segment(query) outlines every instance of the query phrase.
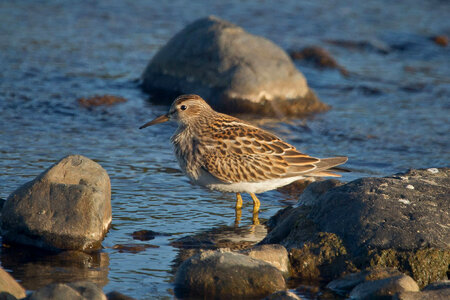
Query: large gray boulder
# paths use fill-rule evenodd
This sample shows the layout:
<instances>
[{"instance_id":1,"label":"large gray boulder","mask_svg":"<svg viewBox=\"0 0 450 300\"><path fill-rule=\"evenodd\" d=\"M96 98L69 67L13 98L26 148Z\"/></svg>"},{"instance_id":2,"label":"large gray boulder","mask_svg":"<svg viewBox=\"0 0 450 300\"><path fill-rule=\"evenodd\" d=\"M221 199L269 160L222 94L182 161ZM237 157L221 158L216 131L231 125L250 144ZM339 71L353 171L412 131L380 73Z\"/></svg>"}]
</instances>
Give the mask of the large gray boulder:
<instances>
[{"instance_id":1,"label":"large gray boulder","mask_svg":"<svg viewBox=\"0 0 450 300\"><path fill-rule=\"evenodd\" d=\"M106 171L97 163L85 157L78 155L71 155L62 159L41 174L36 178L20 187L9 196L2 210L1 226L4 241L29 245L52 250L80 250L85 251L99 249L102 241L111 223L112 216L111 211L111 190L109 177Z\"/></svg>"},{"instance_id":2,"label":"large gray boulder","mask_svg":"<svg viewBox=\"0 0 450 300\"><path fill-rule=\"evenodd\" d=\"M290 58L283 50L267 39L248 33L240 27L211 15L191 23L169 40L167 44L158 51L146 68L142 76L144 90L155 95L158 101L162 99L169 105L178 94L198 94L208 101L214 108L222 112L255 113L270 115L299 115L326 110L328 106L320 102L307 84L305 77L298 71Z\"/></svg>"},{"instance_id":3,"label":"large gray boulder","mask_svg":"<svg viewBox=\"0 0 450 300\"><path fill-rule=\"evenodd\" d=\"M182 298L187 297L196 297L212 299L235 299L262 298L271 294L276 291L285 289L285 282L282 273L276 268L270 264L260 260L241 254L231 252L215 251L206 251L187 260L180 266L176 274L175 283L175 291L178 297Z\"/></svg>"},{"instance_id":4,"label":"large gray boulder","mask_svg":"<svg viewBox=\"0 0 450 300\"><path fill-rule=\"evenodd\" d=\"M450 262L450 214L450 168L433 169L411 170L405 173L382 178L362 178L340 186L333 182L323 182L314 184L307 188L301 200L306 204L295 208L285 209L276 216L273 228L262 243L281 243L289 249L292 267L296 276L334 279L342 273L370 267L393 267L413 277L421 287L431 282L445 278Z\"/></svg>"},{"instance_id":5,"label":"large gray boulder","mask_svg":"<svg viewBox=\"0 0 450 300\"><path fill-rule=\"evenodd\" d=\"M332 232L343 238L352 252L357 252L367 248L412 250L427 247L432 247L440 249L450 249L450 194L450 169L444 169L417 170L382 178L363 178L333 189L322 195L318 201L320 205L315 206L309 216L323 231Z\"/></svg>"}]
</instances>

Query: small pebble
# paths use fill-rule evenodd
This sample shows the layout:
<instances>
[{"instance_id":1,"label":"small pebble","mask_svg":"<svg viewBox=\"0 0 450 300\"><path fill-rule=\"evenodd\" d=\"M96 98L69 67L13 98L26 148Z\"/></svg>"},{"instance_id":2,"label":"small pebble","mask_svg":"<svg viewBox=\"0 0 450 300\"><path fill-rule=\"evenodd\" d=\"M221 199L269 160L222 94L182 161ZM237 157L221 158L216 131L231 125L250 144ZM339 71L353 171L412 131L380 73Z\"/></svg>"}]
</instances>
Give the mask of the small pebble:
<instances>
[{"instance_id":1,"label":"small pebble","mask_svg":"<svg viewBox=\"0 0 450 300\"><path fill-rule=\"evenodd\" d=\"M406 186L407 189L414 190L414 186L409 184L409 185Z\"/></svg>"},{"instance_id":2,"label":"small pebble","mask_svg":"<svg viewBox=\"0 0 450 300\"><path fill-rule=\"evenodd\" d=\"M409 200L405 199L399 199L398 201L404 204L408 204L407 205L411 204L411 202Z\"/></svg>"},{"instance_id":3,"label":"small pebble","mask_svg":"<svg viewBox=\"0 0 450 300\"><path fill-rule=\"evenodd\" d=\"M436 168L431 168L427 169L427 171L433 174L435 174L439 172L440 171Z\"/></svg>"}]
</instances>

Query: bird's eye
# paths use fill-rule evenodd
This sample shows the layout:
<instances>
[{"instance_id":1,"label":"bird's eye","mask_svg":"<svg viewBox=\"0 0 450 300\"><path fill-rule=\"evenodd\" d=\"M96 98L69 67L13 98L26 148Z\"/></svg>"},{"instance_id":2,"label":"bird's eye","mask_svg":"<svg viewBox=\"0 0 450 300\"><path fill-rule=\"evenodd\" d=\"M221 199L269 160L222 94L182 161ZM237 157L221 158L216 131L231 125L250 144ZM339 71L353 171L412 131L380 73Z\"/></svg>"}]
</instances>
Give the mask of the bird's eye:
<instances>
[{"instance_id":1,"label":"bird's eye","mask_svg":"<svg viewBox=\"0 0 450 300\"><path fill-rule=\"evenodd\" d=\"M181 104L180 109L184 111L185 109L186 111L187 107L186 105L182 105Z\"/></svg>"}]
</instances>

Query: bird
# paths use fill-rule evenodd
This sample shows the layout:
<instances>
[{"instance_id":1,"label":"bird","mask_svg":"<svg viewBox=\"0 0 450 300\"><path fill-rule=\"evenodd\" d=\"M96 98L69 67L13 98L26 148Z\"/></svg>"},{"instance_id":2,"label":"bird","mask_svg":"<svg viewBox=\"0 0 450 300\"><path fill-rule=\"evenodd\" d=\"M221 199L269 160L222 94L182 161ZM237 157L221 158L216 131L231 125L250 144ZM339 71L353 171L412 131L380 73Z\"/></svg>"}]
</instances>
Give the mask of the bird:
<instances>
[{"instance_id":1,"label":"bird","mask_svg":"<svg viewBox=\"0 0 450 300\"><path fill-rule=\"evenodd\" d=\"M270 132L235 117L215 111L202 97L194 94L185 94L177 97L173 102L168 112L142 125L139 129L169 121L176 121L179 125L171 139L176 157L183 172L193 183L213 190L236 193L236 212L240 211L243 205L242 193L249 193L253 201L253 214L257 216L260 206L260 202L256 194L261 193L287 185L295 181L309 177L342 177L335 171L343 171L337 166L345 163L348 158L344 156L325 158L316 158L300 152L293 146Z\"/></svg>"}]
</instances>

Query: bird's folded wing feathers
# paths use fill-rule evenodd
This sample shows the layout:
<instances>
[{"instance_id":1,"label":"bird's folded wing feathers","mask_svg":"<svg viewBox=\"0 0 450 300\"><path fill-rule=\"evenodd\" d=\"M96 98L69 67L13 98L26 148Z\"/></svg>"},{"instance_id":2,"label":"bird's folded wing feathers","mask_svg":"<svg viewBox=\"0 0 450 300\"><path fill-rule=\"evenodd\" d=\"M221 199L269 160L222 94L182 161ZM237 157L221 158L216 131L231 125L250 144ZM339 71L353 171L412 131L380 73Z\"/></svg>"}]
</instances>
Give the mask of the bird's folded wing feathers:
<instances>
[{"instance_id":1,"label":"bird's folded wing feathers","mask_svg":"<svg viewBox=\"0 0 450 300\"><path fill-rule=\"evenodd\" d=\"M227 123L225 127L219 128L208 138L203 137L203 143L198 146L203 158L203 168L207 170L212 175L225 182L231 183L236 182L257 182L271 179L297 176L314 171L321 160L299 152L292 146L270 133L255 127L236 121L232 121Z\"/></svg>"}]
</instances>

